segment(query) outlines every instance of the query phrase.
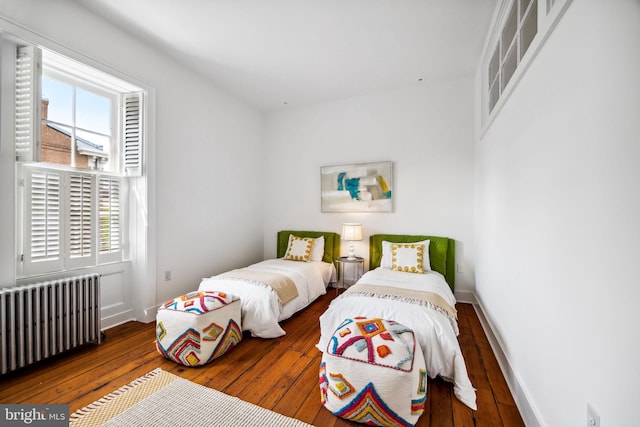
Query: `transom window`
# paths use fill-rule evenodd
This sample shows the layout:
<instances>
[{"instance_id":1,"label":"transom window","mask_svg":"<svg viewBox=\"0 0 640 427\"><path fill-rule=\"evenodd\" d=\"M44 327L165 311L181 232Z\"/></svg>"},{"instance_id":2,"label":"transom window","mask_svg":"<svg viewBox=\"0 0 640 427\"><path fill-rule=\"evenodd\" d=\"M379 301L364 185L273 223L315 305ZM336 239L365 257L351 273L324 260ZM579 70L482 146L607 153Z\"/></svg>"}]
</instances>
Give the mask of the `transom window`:
<instances>
[{"instance_id":1,"label":"transom window","mask_svg":"<svg viewBox=\"0 0 640 427\"><path fill-rule=\"evenodd\" d=\"M512 4L503 26L488 67L489 101L489 111L492 111L514 74L523 57L527 51L538 31L538 7L537 0L515 0Z\"/></svg>"},{"instance_id":2,"label":"transom window","mask_svg":"<svg viewBox=\"0 0 640 427\"><path fill-rule=\"evenodd\" d=\"M499 111L513 91L540 50L571 4L573 0L507 0L499 3L498 15L490 33L487 47L483 54L482 68L483 72L481 84L483 94L480 107L482 116L483 127L486 129L497 115Z\"/></svg>"}]
</instances>

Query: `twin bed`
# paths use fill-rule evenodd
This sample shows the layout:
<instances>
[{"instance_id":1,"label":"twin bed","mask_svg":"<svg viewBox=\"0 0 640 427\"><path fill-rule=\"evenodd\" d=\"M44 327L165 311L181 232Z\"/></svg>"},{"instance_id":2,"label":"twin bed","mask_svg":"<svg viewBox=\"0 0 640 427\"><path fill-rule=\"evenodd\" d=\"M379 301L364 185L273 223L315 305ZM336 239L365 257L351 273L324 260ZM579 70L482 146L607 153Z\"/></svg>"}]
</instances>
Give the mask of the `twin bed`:
<instances>
[{"instance_id":1,"label":"twin bed","mask_svg":"<svg viewBox=\"0 0 640 427\"><path fill-rule=\"evenodd\" d=\"M455 240L443 237L378 234L370 236L370 269L356 283L334 300L320 318L321 335L317 348L324 353L336 328L344 319L360 316L393 320L413 330L423 353L428 375L432 378L438 376L454 384L454 395L471 409L476 409L476 395L468 376L464 359L457 338L459 332L455 308L456 301L453 292L455 284ZM410 250L410 245L401 245L401 250L407 247L407 251L392 251L393 243L421 243L425 250L421 257L417 248ZM410 271L412 266L418 270L421 259L423 274ZM414 254L416 263L410 260ZM397 254L397 260L391 256Z\"/></svg>"},{"instance_id":2,"label":"twin bed","mask_svg":"<svg viewBox=\"0 0 640 427\"><path fill-rule=\"evenodd\" d=\"M438 376L453 383L455 396L472 409L476 409L476 395L468 376L463 356L457 340L458 328L453 291L455 284L455 242L447 237L379 234L370 236L370 268L358 282L334 300L320 318L320 337L317 348L324 353L335 330L345 319L357 316L375 317L393 320L413 329L424 355L428 375L433 378ZM336 280L335 262L340 253L340 235L331 232L295 231L285 230L277 234L277 258L264 261L202 280L199 290L213 290L227 292L240 297L242 309L242 328L257 337L275 338L285 334L279 323L306 307L326 291L328 284ZM281 290L283 277L296 286L293 294ZM392 246L395 243L414 243L425 252L410 249L409 245ZM418 257L416 265L412 265L414 255Z\"/></svg>"},{"instance_id":3,"label":"twin bed","mask_svg":"<svg viewBox=\"0 0 640 427\"><path fill-rule=\"evenodd\" d=\"M280 327L279 322L289 318L297 312L303 309L320 296L325 294L328 285L336 280L335 260L340 256L340 234L331 232L299 231L283 230L277 234L277 258L263 261L243 268L230 271L202 280L199 287L200 291L220 291L235 295L241 299L242 315L242 330L250 332L252 336L264 338L275 338L285 335L285 331ZM306 251L309 238L313 240L308 257ZM299 257L307 257L308 262L300 262ZM293 242L291 236L301 238Z\"/></svg>"}]
</instances>

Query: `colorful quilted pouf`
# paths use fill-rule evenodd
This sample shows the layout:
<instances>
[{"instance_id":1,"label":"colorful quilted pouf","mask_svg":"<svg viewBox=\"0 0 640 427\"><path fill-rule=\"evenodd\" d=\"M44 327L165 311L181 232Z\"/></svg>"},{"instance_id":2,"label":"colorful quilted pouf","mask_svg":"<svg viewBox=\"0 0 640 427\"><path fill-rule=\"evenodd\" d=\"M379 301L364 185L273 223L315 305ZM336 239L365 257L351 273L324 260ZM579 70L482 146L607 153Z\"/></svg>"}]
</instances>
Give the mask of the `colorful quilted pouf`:
<instances>
[{"instance_id":1,"label":"colorful quilted pouf","mask_svg":"<svg viewBox=\"0 0 640 427\"><path fill-rule=\"evenodd\" d=\"M344 321L335 331L322 358L319 378L322 404L335 415L353 421L369 425L388 426L410 426L415 424L424 410L426 398L427 376L423 354L412 330L394 321L375 318L355 317Z\"/></svg>"},{"instance_id":2,"label":"colorful quilted pouf","mask_svg":"<svg viewBox=\"0 0 640 427\"><path fill-rule=\"evenodd\" d=\"M156 318L156 346L159 352L167 358L181 364L188 366L203 365L221 356L234 347L242 340L240 298L221 292L195 291L176 298L163 304L159 309Z\"/></svg>"}]
</instances>

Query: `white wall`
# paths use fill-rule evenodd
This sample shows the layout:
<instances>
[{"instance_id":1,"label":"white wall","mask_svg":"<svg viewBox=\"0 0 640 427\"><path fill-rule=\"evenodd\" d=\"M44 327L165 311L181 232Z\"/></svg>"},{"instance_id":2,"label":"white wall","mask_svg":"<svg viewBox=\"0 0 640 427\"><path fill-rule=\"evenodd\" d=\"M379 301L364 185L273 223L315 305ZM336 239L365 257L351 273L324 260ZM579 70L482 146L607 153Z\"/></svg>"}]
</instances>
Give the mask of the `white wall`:
<instances>
[{"instance_id":1,"label":"white wall","mask_svg":"<svg viewBox=\"0 0 640 427\"><path fill-rule=\"evenodd\" d=\"M167 102L158 107L158 126L164 129L158 132L157 179L157 195L158 236L157 245L158 301L162 302L185 291L197 289L201 279L226 270L242 266L262 259L263 223L261 212L263 202L261 185L263 173L262 158L262 116L234 99L221 93L200 79L187 82L182 76L168 75L163 90L158 91L158 102L166 97ZM172 270L172 281L163 282L165 270Z\"/></svg>"},{"instance_id":2,"label":"white wall","mask_svg":"<svg viewBox=\"0 0 640 427\"><path fill-rule=\"evenodd\" d=\"M60 47L65 54L87 59L140 81L151 94L149 141L146 147L148 182L148 193L143 204L144 212L133 220L148 230L147 247L132 251L144 253L147 259L143 276L131 276L125 287L138 288L144 282L146 291L133 293L135 307L147 309L179 294L198 287L200 278L262 258L263 234L261 183L263 115L213 84L207 79L184 68L180 64L92 14L73 1L3 0L0 6L0 16L26 34L34 35L45 45L51 48ZM13 265L13 240L6 232L12 232L13 222L2 209L2 241L0 245L1 266ZM7 173L2 173L1 195L10 194L13 183L6 183ZM14 274L1 271L0 284L10 286ZM171 269L173 280L165 282L163 273ZM2 157L6 150L2 145Z\"/></svg>"},{"instance_id":3,"label":"white wall","mask_svg":"<svg viewBox=\"0 0 640 427\"><path fill-rule=\"evenodd\" d=\"M456 239L458 260L465 272L457 277L456 289L462 292L473 289L472 237L474 179L473 152L473 77L417 85L412 88L271 113L266 118L265 256L275 256L276 232L281 229L315 229L340 233L342 222L362 222L366 240L355 244L355 253L368 259L368 236L375 233L426 234L448 236ZM394 168L393 196L395 205L393 213L321 213L320 198L320 166L368 162L392 160ZM342 254L349 250L343 242Z\"/></svg>"},{"instance_id":4,"label":"white wall","mask_svg":"<svg viewBox=\"0 0 640 427\"><path fill-rule=\"evenodd\" d=\"M602 426L637 425L637 382L640 378L640 343L638 338L640 287L637 265L640 254L640 138L640 48L640 3L636 1L575 0L491 126L477 144L477 168L476 293L491 322L517 380L532 408L530 425L583 426L586 422L587 403L591 403L600 414Z\"/></svg>"}]
</instances>

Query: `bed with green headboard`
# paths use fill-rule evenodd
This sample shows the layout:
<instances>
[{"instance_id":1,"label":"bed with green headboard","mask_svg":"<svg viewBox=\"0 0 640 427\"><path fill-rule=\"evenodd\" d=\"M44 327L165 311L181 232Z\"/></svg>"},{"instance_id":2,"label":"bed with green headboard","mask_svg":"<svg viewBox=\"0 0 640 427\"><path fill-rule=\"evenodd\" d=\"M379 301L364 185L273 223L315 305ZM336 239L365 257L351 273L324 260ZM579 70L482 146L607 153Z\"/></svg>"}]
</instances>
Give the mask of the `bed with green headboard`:
<instances>
[{"instance_id":1,"label":"bed with green headboard","mask_svg":"<svg viewBox=\"0 0 640 427\"><path fill-rule=\"evenodd\" d=\"M340 255L340 247L341 243L340 238L340 234L334 232L294 230L282 230L277 233L277 257L280 258L284 257L288 246L290 235L313 238L324 237L324 249L323 262L332 263L335 265L337 259Z\"/></svg>"},{"instance_id":2,"label":"bed with green headboard","mask_svg":"<svg viewBox=\"0 0 640 427\"><path fill-rule=\"evenodd\" d=\"M340 253L340 235L333 232L295 230L284 230L277 233L277 258L269 259L244 267L225 272L202 280L199 287L199 291L222 292L239 297L242 313L242 331L248 331L254 336L265 338L275 338L285 334L279 323L306 307L325 292L330 282L335 281L336 273L335 262Z\"/></svg>"},{"instance_id":3,"label":"bed with green headboard","mask_svg":"<svg viewBox=\"0 0 640 427\"><path fill-rule=\"evenodd\" d=\"M452 238L424 235L375 234L370 236L369 270L354 284L333 300L328 308L320 317L320 339L317 346L319 350L334 355L339 338L334 337L335 331L345 324L367 322L362 319L383 319L392 320L413 331L415 339L423 353L427 372L430 377L438 376L453 383L453 390L456 397L472 409L476 409L476 394L468 376L464 360L457 337L459 331L455 306L456 302L453 292L455 285L455 242ZM371 379L375 387L385 387L384 378L377 377Z\"/></svg>"},{"instance_id":4,"label":"bed with green headboard","mask_svg":"<svg viewBox=\"0 0 640 427\"><path fill-rule=\"evenodd\" d=\"M387 241L395 243L414 243L429 240L429 255L431 268L445 276L445 279L452 290L455 290L455 240L445 237L418 235L382 234L375 234L370 236L370 243L369 250L370 254L369 261L369 269L372 270L379 267L382 257L382 242Z\"/></svg>"}]
</instances>

